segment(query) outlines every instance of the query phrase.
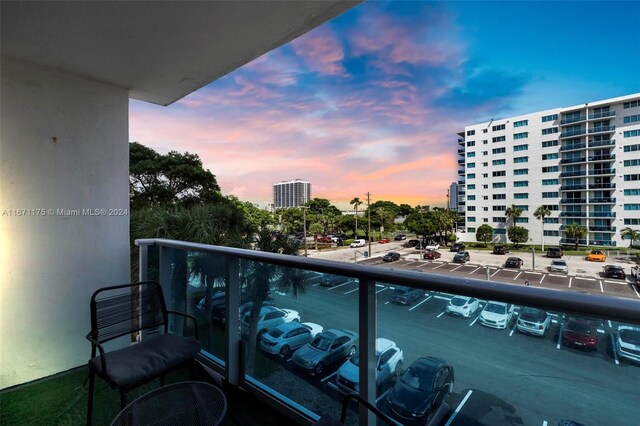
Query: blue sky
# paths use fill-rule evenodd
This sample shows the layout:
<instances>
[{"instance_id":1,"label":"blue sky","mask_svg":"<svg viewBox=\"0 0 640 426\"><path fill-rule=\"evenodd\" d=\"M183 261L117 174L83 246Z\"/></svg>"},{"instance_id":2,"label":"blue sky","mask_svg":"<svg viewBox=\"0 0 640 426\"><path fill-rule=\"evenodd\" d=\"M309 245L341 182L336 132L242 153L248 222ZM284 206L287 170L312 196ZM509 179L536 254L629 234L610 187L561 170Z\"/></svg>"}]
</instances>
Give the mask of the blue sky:
<instances>
[{"instance_id":1,"label":"blue sky","mask_svg":"<svg viewBox=\"0 0 640 426\"><path fill-rule=\"evenodd\" d=\"M637 21L640 14L640 2L397 2L368 1L292 42L261 57L167 108L131 101L130 138L164 152L170 149L198 153L218 180L224 193L255 202L270 203L271 183L300 177L313 183L313 194L348 208L348 201L369 191L376 198L423 205L443 205L449 183L457 179L456 135L464 126L494 118L515 115L640 92L640 38Z\"/></svg>"}]
</instances>

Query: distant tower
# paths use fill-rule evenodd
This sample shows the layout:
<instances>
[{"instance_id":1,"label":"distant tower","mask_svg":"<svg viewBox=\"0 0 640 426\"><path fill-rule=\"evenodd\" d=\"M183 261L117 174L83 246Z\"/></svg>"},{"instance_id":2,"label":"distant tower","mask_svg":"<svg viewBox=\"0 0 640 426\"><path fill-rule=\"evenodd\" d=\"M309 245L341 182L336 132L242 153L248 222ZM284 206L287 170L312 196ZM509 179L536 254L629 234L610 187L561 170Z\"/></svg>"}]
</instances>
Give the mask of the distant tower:
<instances>
[{"instance_id":1,"label":"distant tower","mask_svg":"<svg viewBox=\"0 0 640 426\"><path fill-rule=\"evenodd\" d=\"M457 211L459 206L459 200L458 193L459 187L458 183L454 182L450 184L449 193L449 204L448 206L450 210L452 210Z\"/></svg>"},{"instance_id":2,"label":"distant tower","mask_svg":"<svg viewBox=\"0 0 640 426\"><path fill-rule=\"evenodd\" d=\"M274 209L297 207L303 205L311 199L311 185L309 182L298 179L292 180L292 181L273 183L273 201Z\"/></svg>"}]
</instances>

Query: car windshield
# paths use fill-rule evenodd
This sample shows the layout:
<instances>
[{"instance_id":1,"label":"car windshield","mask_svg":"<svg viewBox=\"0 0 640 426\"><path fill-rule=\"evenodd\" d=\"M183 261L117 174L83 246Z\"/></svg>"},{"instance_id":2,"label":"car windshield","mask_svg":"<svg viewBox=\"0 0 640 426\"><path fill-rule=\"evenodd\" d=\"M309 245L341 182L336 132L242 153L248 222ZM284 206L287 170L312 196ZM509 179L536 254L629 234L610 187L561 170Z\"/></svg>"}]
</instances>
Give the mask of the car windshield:
<instances>
[{"instance_id":1,"label":"car windshield","mask_svg":"<svg viewBox=\"0 0 640 426\"><path fill-rule=\"evenodd\" d=\"M591 254L596 255L600 255L604 254L600 251L596 250L594 251L592 251Z\"/></svg>"},{"instance_id":2,"label":"car windshield","mask_svg":"<svg viewBox=\"0 0 640 426\"><path fill-rule=\"evenodd\" d=\"M436 369L423 368L419 368L409 367L402 377L402 383L416 390L423 391L431 391L433 387L434 378L436 373Z\"/></svg>"},{"instance_id":3,"label":"car windshield","mask_svg":"<svg viewBox=\"0 0 640 426\"><path fill-rule=\"evenodd\" d=\"M582 334L590 334L591 330L591 328L588 323L587 323L580 321L569 321L566 327L566 331L574 332Z\"/></svg>"},{"instance_id":4,"label":"car windshield","mask_svg":"<svg viewBox=\"0 0 640 426\"><path fill-rule=\"evenodd\" d=\"M609 266L606 268L610 271L614 271L619 272L624 270L620 267L616 266Z\"/></svg>"},{"instance_id":5,"label":"car windshield","mask_svg":"<svg viewBox=\"0 0 640 426\"><path fill-rule=\"evenodd\" d=\"M463 258L464 256L464 252L459 252L453 257L459 258Z\"/></svg>"},{"instance_id":6,"label":"car windshield","mask_svg":"<svg viewBox=\"0 0 640 426\"><path fill-rule=\"evenodd\" d=\"M522 320L536 322L543 322L546 317L546 313L540 309L532 308L524 308L522 312L520 313L520 317Z\"/></svg>"},{"instance_id":7,"label":"car windshield","mask_svg":"<svg viewBox=\"0 0 640 426\"><path fill-rule=\"evenodd\" d=\"M332 340L327 338L324 336L318 335L310 342L310 346L316 349L323 351L327 351L329 348L332 342Z\"/></svg>"},{"instance_id":8,"label":"car windshield","mask_svg":"<svg viewBox=\"0 0 640 426\"><path fill-rule=\"evenodd\" d=\"M467 303L467 299L462 297L456 297L452 298L450 303L455 306L463 306Z\"/></svg>"},{"instance_id":9,"label":"car windshield","mask_svg":"<svg viewBox=\"0 0 640 426\"><path fill-rule=\"evenodd\" d=\"M492 313L501 314L506 314L506 306L504 305L493 303L488 303L486 307L485 306L485 311Z\"/></svg>"},{"instance_id":10,"label":"car windshield","mask_svg":"<svg viewBox=\"0 0 640 426\"><path fill-rule=\"evenodd\" d=\"M271 336L275 338L279 338L284 332L283 331L276 328L271 330L267 333Z\"/></svg>"},{"instance_id":11,"label":"car windshield","mask_svg":"<svg viewBox=\"0 0 640 426\"><path fill-rule=\"evenodd\" d=\"M397 286L396 288L395 286L394 294L399 295L404 295L408 292L409 288L407 287Z\"/></svg>"},{"instance_id":12,"label":"car windshield","mask_svg":"<svg viewBox=\"0 0 640 426\"><path fill-rule=\"evenodd\" d=\"M640 330L634 330L624 329L620 331L620 337L623 342L635 345L639 345L640 347Z\"/></svg>"},{"instance_id":13,"label":"car windshield","mask_svg":"<svg viewBox=\"0 0 640 426\"><path fill-rule=\"evenodd\" d=\"M552 262L552 265L557 266L566 266L566 262L562 260L557 260Z\"/></svg>"}]
</instances>

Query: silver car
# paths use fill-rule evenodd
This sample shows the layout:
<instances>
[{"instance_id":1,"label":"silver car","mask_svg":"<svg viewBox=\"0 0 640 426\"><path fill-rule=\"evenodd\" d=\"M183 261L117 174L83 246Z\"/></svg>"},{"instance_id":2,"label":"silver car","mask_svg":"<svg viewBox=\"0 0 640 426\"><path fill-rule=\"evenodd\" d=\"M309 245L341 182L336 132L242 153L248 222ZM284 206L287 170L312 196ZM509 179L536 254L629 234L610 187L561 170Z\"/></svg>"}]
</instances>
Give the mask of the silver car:
<instances>
[{"instance_id":1,"label":"silver car","mask_svg":"<svg viewBox=\"0 0 640 426\"><path fill-rule=\"evenodd\" d=\"M376 382L378 386L390 379L400 372L404 358L403 352L393 341L383 338L376 338ZM344 393L359 392L359 352L357 352L341 366L337 373L336 383L340 391Z\"/></svg>"},{"instance_id":2,"label":"silver car","mask_svg":"<svg viewBox=\"0 0 640 426\"><path fill-rule=\"evenodd\" d=\"M552 261L550 266L548 268L550 272L557 272L568 273L568 266L567 264L564 260L558 259Z\"/></svg>"},{"instance_id":3,"label":"silver car","mask_svg":"<svg viewBox=\"0 0 640 426\"><path fill-rule=\"evenodd\" d=\"M273 354L280 354L285 357L289 355L291 351L296 349L306 344L319 333L323 331L323 327L314 323L300 323L294 321L282 324L262 335L260 343L263 351Z\"/></svg>"}]
</instances>

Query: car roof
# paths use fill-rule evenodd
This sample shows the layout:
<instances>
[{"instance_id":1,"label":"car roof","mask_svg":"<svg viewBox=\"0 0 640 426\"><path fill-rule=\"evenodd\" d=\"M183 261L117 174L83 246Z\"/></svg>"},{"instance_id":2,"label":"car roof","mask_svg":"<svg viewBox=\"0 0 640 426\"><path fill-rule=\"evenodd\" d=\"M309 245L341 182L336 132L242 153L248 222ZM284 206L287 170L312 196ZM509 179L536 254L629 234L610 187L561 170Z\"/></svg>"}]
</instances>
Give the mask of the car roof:
<instances>
[{"instance_id":1,"label":"car roof","mask_svg":"<svg viewBox=\"0 0 640 426\"><path fill-rule=\"evenodd\" d=\"M439 358L430 356L426 357L421 357L415 360L411 365L411 367L426 368L436 368L448 365L447 362Z\"/></svg>"},{"instance_id":2,"label":"car roof","mask_svg":"<svg viewBox=\"0 0 640 426\"><path fill-rule=\"evenodd\" d=\"M276 328L284 332L288 332L288 331L300 328L303 328L307 329L307 328L303 326L303 325L296 321L290 321L292 322L288 322L278 325Z\"/></svg>"},{"instance_id":3,"label":"car roof","mask_svg":"<svg viewBox=\"0 0 640 426\"><path fill-rule=\"evenodd\" d=\"M377 338L375 343L376 347L376 354L377 356L388 349L396 346L395 342L385 338Z\"/></svg>"},{"instance_id":4,"label":"car roof","mask_svg":"<svg viewBox=\"0 0 640 426\"><path fill-rule=\"evenodd\" d=\"M353 337L357 334L356 333L352 331L344 329L328 329L330 330L326 330L319 334L325 336L330 339L335 339L335 338L344 336Z\"/></svg>"},{"instance_id":5,"label":"car roof","mask_svg":"<svg viewBox=\"0 0 640 426\"><path fill-rule=\"evenodd\" d=\"M552 261L552 264L562 264L566 265L566 261L561 259L556 259Z\"/></svg>"},{"instance_id":6,"label":"car roof","mask_svg":"<svg viewBox=\"0 0 640 426\"><path fill-rule=\"evenodd\" d=\"M605 268L610 269L618 269L622 270L624 269L620 266L616 265L606 265Z\"/></svg>"}]
</instances>

